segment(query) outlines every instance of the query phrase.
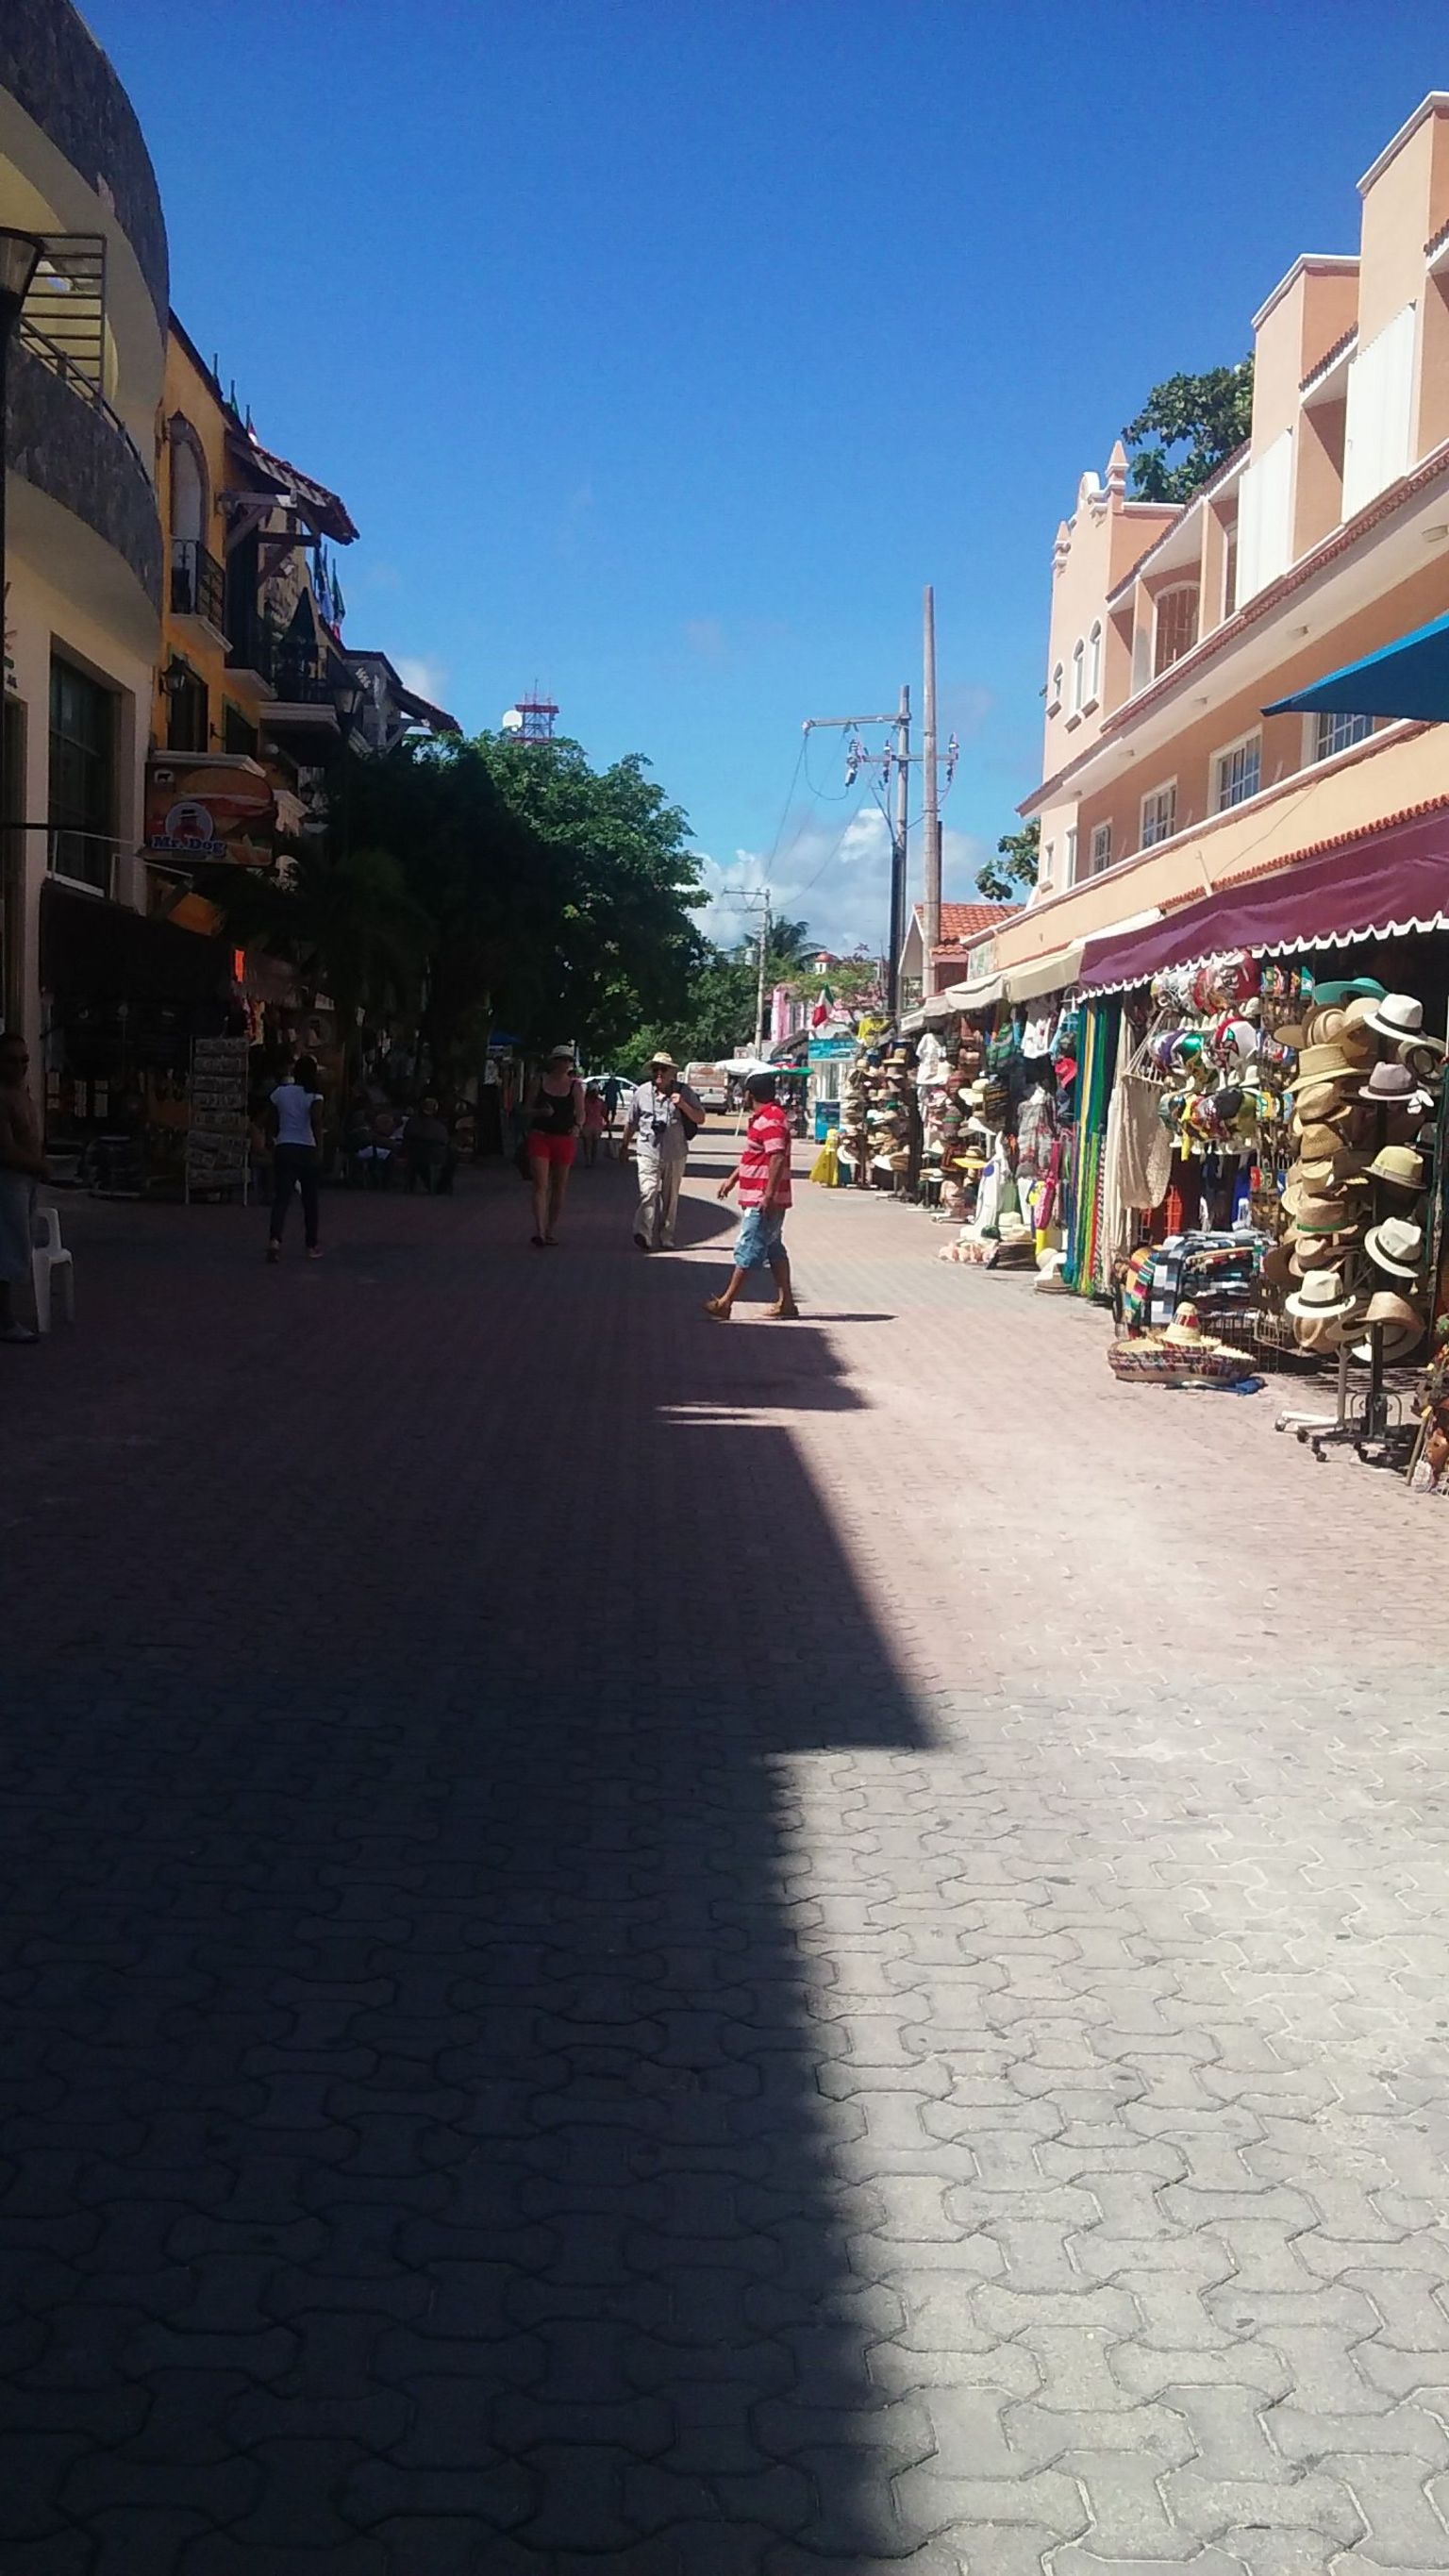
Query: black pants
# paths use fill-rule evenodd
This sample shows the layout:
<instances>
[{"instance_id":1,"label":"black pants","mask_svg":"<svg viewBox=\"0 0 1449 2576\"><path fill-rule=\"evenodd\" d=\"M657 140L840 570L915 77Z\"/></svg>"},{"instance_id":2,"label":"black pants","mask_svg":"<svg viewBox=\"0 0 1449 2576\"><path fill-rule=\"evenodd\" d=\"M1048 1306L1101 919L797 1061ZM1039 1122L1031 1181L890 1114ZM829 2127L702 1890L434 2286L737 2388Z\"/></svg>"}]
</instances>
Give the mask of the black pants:
<instances>
[{"instance_id":1,"label":"black pants","mask_svg":"<svg viewBox=\"0 0 1449 2576\"><path fill-rule=\"evenodd\" d=\"M306 1244L309 1248L316 1245L318 1238L319 1184L320 1155L316 1146L278 1144L274 1149L274 1189L271 1219L271 1240L280 1242L294 1187L301 1191Z\"/></svg>"}]
</instances>

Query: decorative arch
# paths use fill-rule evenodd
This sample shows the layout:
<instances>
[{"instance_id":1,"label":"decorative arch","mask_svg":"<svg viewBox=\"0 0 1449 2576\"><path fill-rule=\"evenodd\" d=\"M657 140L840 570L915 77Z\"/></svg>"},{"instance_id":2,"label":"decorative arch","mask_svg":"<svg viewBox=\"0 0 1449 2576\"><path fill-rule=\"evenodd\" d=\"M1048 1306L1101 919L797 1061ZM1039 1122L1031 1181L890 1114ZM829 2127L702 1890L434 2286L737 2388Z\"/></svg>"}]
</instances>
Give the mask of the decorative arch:
<instances>
[{"instance_id":1,"label":"decorative arch","mask_svg":"<svg viewBox=\"0 0 1449 2576\"><path fill-rule=\"evenodd\" d=\"M170 527L173 543L206 543L210 526L211 506L210 480L203 443L193 425L179 412L168 422Z\"/></svg>"}]
</instances>

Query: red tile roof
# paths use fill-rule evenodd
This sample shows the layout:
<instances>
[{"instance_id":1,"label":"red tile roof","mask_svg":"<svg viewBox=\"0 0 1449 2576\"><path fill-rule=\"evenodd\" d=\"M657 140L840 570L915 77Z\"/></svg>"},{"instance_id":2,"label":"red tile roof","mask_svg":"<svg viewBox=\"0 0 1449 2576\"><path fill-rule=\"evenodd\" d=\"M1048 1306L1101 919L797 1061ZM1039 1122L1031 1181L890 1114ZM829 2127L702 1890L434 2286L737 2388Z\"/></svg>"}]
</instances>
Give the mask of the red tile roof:
<instances>
[{"instance_id":1,"label":"red tile roof","mask_svg":"<svg viewBox=\"0 0 1449 2576\"><path fill-rule=\"evenodd\" d=\"M974 903L942 902L940 909L941 946L934 953L940 955L982 937L1005 919L1014 915L1021 907L1007 903L982 901ZM913 908L917 924L922 921L923 907L918 903Z\"/></svg>"}]
</instances>

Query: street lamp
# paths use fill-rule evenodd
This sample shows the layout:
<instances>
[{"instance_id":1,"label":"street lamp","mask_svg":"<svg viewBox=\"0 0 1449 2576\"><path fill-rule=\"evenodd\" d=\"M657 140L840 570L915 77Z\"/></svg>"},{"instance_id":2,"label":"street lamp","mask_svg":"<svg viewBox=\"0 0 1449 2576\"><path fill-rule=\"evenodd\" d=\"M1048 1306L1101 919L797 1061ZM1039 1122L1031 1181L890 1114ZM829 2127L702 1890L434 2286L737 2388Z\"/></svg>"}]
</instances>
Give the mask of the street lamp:
<instances>
[{"instance_id":1,"label":"street lamp","mask_svg":"<svg viewBox=\"0 0 1449 2576\"><path fill-rule=\"evenodd\" d=\"M8 574L5 509L9 438L8 361L12 333L44 249L43 241L30 233L0 226L0 930L4 930L3 988L0 992L0 1013L8 1024L13 1006L18 1014L21 997L16 953L19 937L19 907L15 887L17 871L12 841L7 750L8 722L6 656L8 621Z\"/></svg>"}]
</instances>

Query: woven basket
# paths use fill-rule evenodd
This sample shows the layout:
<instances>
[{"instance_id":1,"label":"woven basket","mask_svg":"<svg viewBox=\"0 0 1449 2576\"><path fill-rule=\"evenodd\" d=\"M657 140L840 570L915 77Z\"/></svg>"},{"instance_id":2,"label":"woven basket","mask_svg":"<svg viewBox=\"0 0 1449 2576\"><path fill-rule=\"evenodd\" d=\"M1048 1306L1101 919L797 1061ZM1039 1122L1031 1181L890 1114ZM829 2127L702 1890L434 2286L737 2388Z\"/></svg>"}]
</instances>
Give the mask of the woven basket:
<instances>
[{"instance_id":1,"label":"woven basket","mask_svg":"<svg viewBox=\"0 0 1449 2576\"><path fill-rule=\"evenodd\" d=\"M1254 1373L1253 1359L1237 1352L1201 1352L1167 1347L1157 1342L1127 1339L1110 1344L1107 1356L1113 1372L1121 1382L1164 1385L1207 1384L1231 1384Z\"/></svg>"}]
</instances>

